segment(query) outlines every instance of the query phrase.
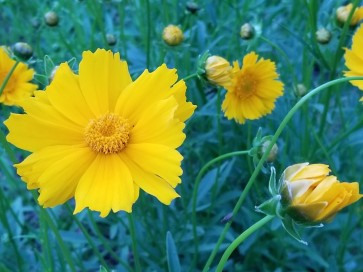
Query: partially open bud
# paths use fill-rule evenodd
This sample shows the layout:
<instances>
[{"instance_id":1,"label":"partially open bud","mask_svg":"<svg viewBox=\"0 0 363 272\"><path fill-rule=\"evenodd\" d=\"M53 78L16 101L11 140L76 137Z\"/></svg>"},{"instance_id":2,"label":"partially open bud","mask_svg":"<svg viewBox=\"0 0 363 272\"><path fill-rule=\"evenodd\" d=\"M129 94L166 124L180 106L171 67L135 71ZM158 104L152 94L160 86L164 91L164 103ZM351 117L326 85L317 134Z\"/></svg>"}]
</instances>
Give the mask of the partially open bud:
<instances>
[{"instance_id":1,"label":"partially open bud","mask_svg":"<svg viewBox=\"0 0 363 272\"><path fill-rule=\"evenodd\" d=\"M117 41L116 37L112 34L106 34L106 40L108 45L113 46L117 43Z\"/></svg>"},{"instance_id":2,"label":"partially open bud","mask_svg":"<svg viewBox=\"0 0 363 272\"><path fill-rule=\"evenodd\" d=\"M240 35L242 39L248 40L252 38L253 38L255 30L254 29L252 25L248 23L246 23L242 25L240 31Z\"/></svg>"},{"instance_id":3,"label":"partially open bud","mask_svg":"<svg viewBox=\"0 0 363 272\"><path fill-rule=\"evenodd\" d=\"M332 36L330 31L325 28L320 28L316 33L316 37L317 41L321 44L326 44L330 42Z\"/></svg>"},{"instance_id":4,"label":"partially open bud","mask_svg":"<svg viewBox=\"0 0 363 272\"><path fill-rule=\"evenodd\" d=\"M183 41L184 37L182 30L177 26L173 25L168 25L168 26L164 28L162 36L164 42L171 46L175 46L180 44Z\"/></svg>"},{"instance_id":5,"label":"partially open bud","mask_svg":"<svg viewBox=\"0 0 363 272\"><path fill-rule=\"evenodd\" d=\"M52 12L54 11L51 11L47 12L44 16L45 21L47 25L53 27L53 26L57 26L59 22L59 18L57 14L58 13Z\"/></svg>"},{"instance_id":6,"label":"partially open bud","mask_svg":"<svg viewBox=\"0 0 363 272\"><path fill-rule=\"evenodd\" d=\"M225 88L231 84L231 76L232 68L227 60L219 56L218 56L212 55L214 56L210 56L206 59L205 66L205 75L208 81L213 84L220 86L225 87Z\"/></svg>"},{"instance_id":7,"label":"partially open bud","mask_svg":"<svg viewBox=\"0 0 363 272\"><path fill-rule=\"evenodd\" d=\"M353 7L353 4L347 4L349 5L339 7L336 12L336 18L339 24L343 25L346 22ZM363 7L357 7L354 12L351 19L350 24L350 26L354 26L358 24L359 21L363 19Z\"/></svg>"},{"instance_id":8,"label":"partially open bud","mask_svg":"<svg viewBox=\"0 0 363 272\"><path fill-rule=\"evenodd\" d=\"M29 59L33 54L33 51L32 47L28 44L24 42L16 42L12 47L12 49L15 55L25 60Z\"/></svg>"},{"instance_id":9,"label":"partially open bud","mask_svg":"<svg viewBox=\"0 0 363 272\"><path fill-rule=\"evenodd\" d=\"M339 182L335 176L329 176L330 169L328 165L322 164L318 164L301 163L287 167L281 176L278 182L276 182L274 167L271 168L271 176L269 186L269 190L273 197L266 201L256 208L260 212L280 217L284 226L288 233L301 242L305 243L300 237L295 226L297 224L308 226L322 226L322 223L331 221L340 210L353 203L359 200L363 195L359 193L359 182L354 182L350 183L346 182Z\"/></svg>"}]
</instances>

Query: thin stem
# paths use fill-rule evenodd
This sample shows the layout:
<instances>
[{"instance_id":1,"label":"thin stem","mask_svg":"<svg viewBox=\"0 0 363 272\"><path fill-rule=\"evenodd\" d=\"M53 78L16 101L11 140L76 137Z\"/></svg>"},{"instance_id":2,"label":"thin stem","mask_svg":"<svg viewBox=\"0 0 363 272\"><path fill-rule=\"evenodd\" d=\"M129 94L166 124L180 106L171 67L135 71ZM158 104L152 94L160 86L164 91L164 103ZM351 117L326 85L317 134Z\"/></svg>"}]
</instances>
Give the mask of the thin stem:
<instances>
[{"instance_id":1,"label":"thin stem","mask_svg":"<svg viewBox=\"0 0 363 272\"><path fill-rule=\"evenodd\" d=\"M136 234L135 223L134 225L133 215L131 214L127 214L129 222L129 226L132 243L133 257L134 257L135 269L136 272L141 272L142 270L141 268L139 256L137 248Z\"/></svg>"},{"instance_id":2,"label":"thin stem","mask_svg":"<svg viewBox=\"0 0 363 272\"><path fill-rule=\"evenodd\" d=\"M196 73L189 75L183 78L184 79L181 79L185 81L198 76L198 74Z\"/></svg>"},{"instance_id":3,"label":"thin stem","mask_svg":"<svg viewBox=\"0 0 363 272\"><path fill-rule=\"evenodd\" d=\"M319 86L300 99L287 114L280 124L280 125L270 141L270 143L265 152L259 161L246 186L239 198L233 210L232 217L233 218L243 203L256 178L268 156L273 146L277 141L282 132L297 110L307 101L312 97L319 93L323 90L333 85L353 80L363 80L363 77L347 77L345 78L341 78L334 80L328 82ZM226 225L222 232L222 233L205 266L203 272L208 271L211 264L215 256L218 251L220 246L223 241L226 234L230 226L232 221L229 221Z\"/></svg>"},{"instance_id":4,"label":"thin stem","mask_svg":"<svg viewBox=\"0 0 363 272\"><path fill-rule=\"evenodd\" d=\"M237 237L228 247L225 251L217 267L216 272L222 272L225 264L230 256L237 247L248 237L274 218L274 216L268 215L263 218L254 224Z\"/></svg>"},{"instance_id":5,"label":"thin stem","mask_svg":"<svg viewBox=\"0 0 363 272\"><path fill-rule=\"evenodd\" d=\"M147 19L146 28L147 33L146 42L146 66L149 70L150 66L150 50L151 32L151 25L150 8L150 4L149 0L145 0L146 12Z\"/></svg>"},{"instance_id":6,"label":"thin stem","mask_svg":"<svg viewBox=\"0 0 363 272\"><path fill-rule=\"evenodd\" d=\"M249 150L245 150L243 151L239 151L227 153L217 157L211 160L204 165L199 172L196 178L196 180L194 186L192 200L192 227L194 240L195 250L194 259L193 263L197 265L198 259L198 255L199 249L198 242L198 238L196 224L197 226L196 211L197 195L201 179L210 166L222 160L236 156L241 155L245 155L249 153Z\"/></svg>"},{"instance_id":7,"label":"thin stem","mask_svg":"<svg viewBox=\"0 0 363 272\"><path fill-rule=\"evenodd\" d=\"M20 61L17 60L14 65L13 65L11 69L6 76L0 88L0 95L1 95L9 80L11 76L20 62Z\"/></svg>"}]
</instances>

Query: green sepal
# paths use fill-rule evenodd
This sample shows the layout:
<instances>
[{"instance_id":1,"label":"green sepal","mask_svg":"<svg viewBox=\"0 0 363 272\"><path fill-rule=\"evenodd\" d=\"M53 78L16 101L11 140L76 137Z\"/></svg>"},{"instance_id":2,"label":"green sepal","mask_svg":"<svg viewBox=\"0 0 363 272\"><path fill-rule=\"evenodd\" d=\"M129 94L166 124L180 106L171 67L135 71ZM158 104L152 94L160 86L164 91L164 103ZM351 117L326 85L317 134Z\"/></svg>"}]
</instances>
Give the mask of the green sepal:
<instances>
[{"instance_id":1,"label":"green sepal","mask_svg":"<svg viewBox=\"0 0 363 272\"><path fill-rule=\"evenodd\" d=\"M273 197L259 205L255 207L256 211L259 212L263 213L267 215L274 215L272 216L278 215L280 214L280 210L279 212L281 206L280 203L281 196L279 195L274 195Z\"/></svg>"},{"instance_id":2,"label":"green sepal","mask_svg":"<svg viewBox=\"0 0 363 272\"><path fill-rule=\"evenodd\" d=\"M211 55L208 50L206 52L199 56L197 66L197 74L199 78L204 78L205 74L205 69L206 61Z\"/></svg>"},{"instance_id":3,"label":"green sepal","mask_svg":"<svg viewBox=\"0 0 363 272\"><path fill-rule=\"evenodd\" d=\"M279 187L276 181L276 171L274 167L272 165L270 168L270 174L269 187L269 191L273 196L279 194L278 187Z\"/></svg>"},{"instance_id":4,"label":"green sepal","mask_svg":"<svg viewBox=\"0 0 363 272\"><path fill-rule=\"evenodd\" d=\"M286 215L285 216L282 220L282 224L285 229L288 233L288 234L301 243L307 245L308 243L302 239L296 227L297 227L295 222L294 221L290 216Z\"/></svg>"}]
</instances>

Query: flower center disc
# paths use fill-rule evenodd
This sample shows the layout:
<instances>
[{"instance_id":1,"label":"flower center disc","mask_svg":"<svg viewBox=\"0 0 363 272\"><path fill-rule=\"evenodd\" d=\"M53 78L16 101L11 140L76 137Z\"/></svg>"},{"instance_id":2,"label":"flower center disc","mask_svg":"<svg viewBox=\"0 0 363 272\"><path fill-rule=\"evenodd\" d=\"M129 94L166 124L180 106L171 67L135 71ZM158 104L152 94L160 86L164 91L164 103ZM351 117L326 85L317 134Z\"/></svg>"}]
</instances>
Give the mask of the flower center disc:
<instances>
[{"instance_id":1,"label":"flower center disc","mask_svg":"<svg viewBox=\"0 0 363 272\"><path fill-rule=\"evenodd\" d=\"M236 92L237 96L241 99L245 99L249 97L255 93L257 83L253 75L249 73L245 73L241 75L240 75L238 79L237 80Z\"/></svg>"},{"instance_id":2,"label":"flower center disc","mask_svg":"<svg viewBox=\"0 0 363 272\"><path fill-rule=\"evenodd\" d=\"M127 120L119 116L114 114L108 113L96 119L91 119L86 127L84 135L85 141L90 148L94 151L100 153L107 154L111 154L118 153L126 147L129 140L129 136L131 127Z\"/></svg>"}]
</instances>

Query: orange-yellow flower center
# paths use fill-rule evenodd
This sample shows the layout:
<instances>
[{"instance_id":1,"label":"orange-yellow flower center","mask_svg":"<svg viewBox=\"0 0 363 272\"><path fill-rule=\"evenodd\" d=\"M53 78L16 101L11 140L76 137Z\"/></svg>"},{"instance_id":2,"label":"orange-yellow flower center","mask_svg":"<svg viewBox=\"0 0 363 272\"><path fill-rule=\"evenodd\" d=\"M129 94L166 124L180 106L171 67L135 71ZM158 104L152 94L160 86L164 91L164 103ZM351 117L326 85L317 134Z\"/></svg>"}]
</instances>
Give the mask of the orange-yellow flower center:
<instances>
[{"instance_id":1,"label":"orange-yellow flower center","mask_svg":"<svg viewBox=\"0 0 363 272\"><path fill-rule=\"evenodd\" d=\"M94 151L99 153L108 154L112 154L117 153L121 151L126 147L130 137L131 126L127 120L115 114L109 113L95 119L91 119L86 128L84 133L85 141L90 148Z\"/></svg>"},{"instance_id":2,"label":"orange-yellow flower center","mask_svg":"<svg viewBox=\"0 0 363 272\"><path fill-rule=\"evenodd\" d=\"M253 74L246 71L243 71L237 78L237 80L235 90L237 97L243 100L248 98L253 95L254 95L257 88L257 81L254 75Z\"/></svg>"}]
</instances>

